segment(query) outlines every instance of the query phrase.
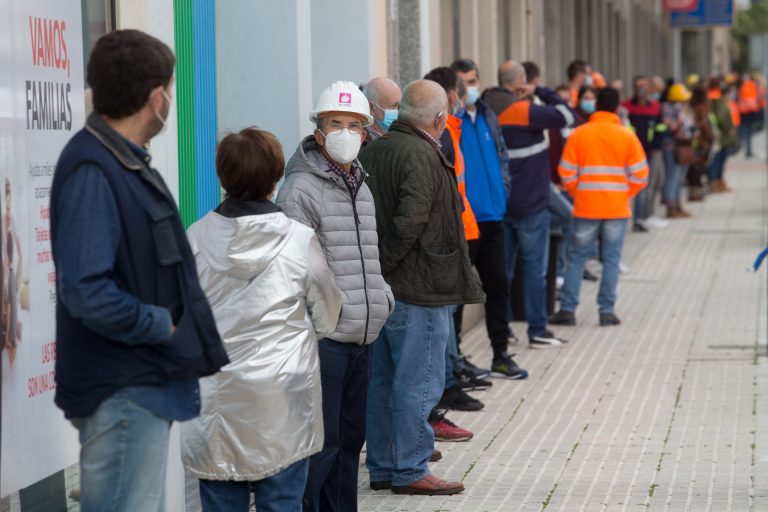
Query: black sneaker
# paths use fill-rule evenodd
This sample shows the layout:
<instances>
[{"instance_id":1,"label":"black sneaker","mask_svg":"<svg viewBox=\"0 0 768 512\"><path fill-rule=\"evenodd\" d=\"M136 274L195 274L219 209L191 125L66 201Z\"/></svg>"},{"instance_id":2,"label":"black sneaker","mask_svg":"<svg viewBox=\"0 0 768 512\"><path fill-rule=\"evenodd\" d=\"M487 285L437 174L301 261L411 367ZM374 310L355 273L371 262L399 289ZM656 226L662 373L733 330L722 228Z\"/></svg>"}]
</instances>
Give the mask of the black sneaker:
<instances>
[{"instance_id":1,"label":"black sneaker","mask_svg":"<svg viewBox=\"0 0 768 512\"><path fill-rule=\"evenodd\" d=\"M583 273L583 280L587 281L594 282L598 281L598 277L587 269L585 269Z\"/></svg>"},{"instance_id":2,"label":"black sneaker","mask_svg":"<svg viewBox=\"0 0 768 512\"><path fill-rule=\"evenodd\" d=\"M462 411L476 411L484 408L484 404L469 395L457 384L446 390L445 390L437 406L438 408Z\"/></svg>"},{"instance_id":3,"label":"black sneaker","mask_svg":"<svg viewBox=\"0 0 768 512\"><path fill-rule=\"evenodd\" d=\"M480 368L474 365L470 360L468 356L464 356L464 368L468 370L474 374L478 379L482 379L487 377L491 375L491 370Z\"/></svg>"},{"instance_id":4,"label":"black sneaker","mask_svg":"<svg viewBox=\"0 0 768 512\"><path fill-rule=\"evenodd\" d=\"M550 330L545 330L542 334L534 337L529 340L529 348L540 349L555 348L559 348L565 345L568 341L556 337Z\"/></svg>"},{"instance_id":5,"label":"black sneaker","mask_svg":"<svg viewBox=\"0 0 768 512\"><path fill-rule=\"evenodd\" d=\"M528 372L518 366L511 357L506 354L499 357L494 358L491 369L493 376L508 378L512 380L520 380L528 378Z\"/></svg>"},{"instance_id":6,"label":"black sneaker","mask_svg":"<svg viewBox=\"0 0 768 512\"><path fill-rule=\"evenodd\" d=\"M575 313L568 311L560 310L555 313L549 317L548 322L553 325L576 326Z\"/></svg>"},{"instance_id":7,"label":"black sneaker","mask_svg":"<svg viewBox=\"0 0 768 512\"><path fill-rule=\"evenodd\" d=\"M600 313L599 317L600 319L600 326L612 326L619 325L621 322L619 318L613 313Z\"/></svg>"},{"instance_id":8,"label":"black sneaker","mask_svg":"<svg viewBox=\"0 0 768 512\"><path fill-rule=\"evenodd\" d=\"M645 226L640 223L635 223L633 226L633 232L640 233L648 233L649 231Z\"/></svg>"},{"instance_id":9,"label":"black sneaker","mask_svg":"<svg viewBox=\"0 0 768 512\"><path fill-rule=\"evenodd\" d=\"M472 390L483 390L493 386L490 381L476 377L471 371L465 368L454 370L454 375L457 380L457 382L463 389Z\"/></svg>"}]
</instances>

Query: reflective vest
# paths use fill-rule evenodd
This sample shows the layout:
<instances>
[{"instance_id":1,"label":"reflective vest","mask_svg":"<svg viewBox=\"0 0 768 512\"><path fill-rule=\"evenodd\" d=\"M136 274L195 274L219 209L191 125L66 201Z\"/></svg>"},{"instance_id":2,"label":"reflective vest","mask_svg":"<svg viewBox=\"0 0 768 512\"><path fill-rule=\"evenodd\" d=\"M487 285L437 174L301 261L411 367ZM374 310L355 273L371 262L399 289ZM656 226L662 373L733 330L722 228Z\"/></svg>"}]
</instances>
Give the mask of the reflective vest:
<instances>
[{"instance_id":1,"label":"reflective vest","mask_svg":"<svg viewBox=\"0 0 768 512\"><path fill-rule=\"evenodd\" d=\"M747 114L757 112L759 108L758 90L757 86L753 80L747 79L742 83L738 94L739 110L741 114Z\"/></svg>"},{"instance_id":2,"label":"reflective vest","mask_svg":"<svg viewBox=\"0 0 768 512\"><path fill-rule=\"evenodd\" d=\"M455 116L449 115L447 119L446 129L448 130L453 146L455 153L454 169L456 174L458 189L463 202L462 220L463 222L466 240L474 240L479 239L480 235L478 226L473 212L466 196L465 171L465 166L463 154L460 147L461 129L462 120Z\"/></svg>"},{"instance_id":3,"label":"reflective vest","mask_svg":"<svg viewBox=\"0 0 768 512\"><path fill-rule=\"evenodd\" d=\"M733 100L728 100L728 104L731 116L732 124L733 122L734 127L739 127L741 124L741 115L737 101Z\"/></svg>"},{"instance_id":4,"label":"reflective vest","mask_svg":"<svg viewBox=\"0 0 768 512\"><path fill-rule=\"evenodd\" d=\"M715 89L710 89L708 92L708 98L711 100L716 100L721 98L722 97L722 93L720 89L721 88L713 88Z\"/></svg>"},{"instance_id":5,"label":"reflective vest","mask_svg":"<svg viewBox=\"0 0 768 512\"><path fill-rule=\"evenodd\" d=\"M599 111L590 116L589 122L577 128L567 141L558 170L563 185L574 199L574 216L578 218L593 219L609 219L630 218L632 214L630 200L646 186L649 170L645 153L639 139L633 132L622 125L619 117L614 113Z\"/></svg>"}]
</instances>

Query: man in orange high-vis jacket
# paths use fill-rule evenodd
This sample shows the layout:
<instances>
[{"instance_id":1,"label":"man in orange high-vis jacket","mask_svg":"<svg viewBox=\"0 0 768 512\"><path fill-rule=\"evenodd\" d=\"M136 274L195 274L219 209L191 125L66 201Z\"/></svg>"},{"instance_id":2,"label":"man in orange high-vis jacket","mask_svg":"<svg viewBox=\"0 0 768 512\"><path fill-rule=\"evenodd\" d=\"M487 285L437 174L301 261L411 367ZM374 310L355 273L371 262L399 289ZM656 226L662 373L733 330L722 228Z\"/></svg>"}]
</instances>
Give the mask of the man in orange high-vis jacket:
<instances>
[{"instance_id":1,"label":"man in orange high-vis jacket","mask_svg":"<svg viewBox=\"0 0 768 512\"><path fill-rule=\"evenodd\" d=\"M646 186L649 172L646 155L638 138L631 130L623 126L616 112L619 106L619 92L606 87L598 92L596 113L591 116L588 123L577 128L567 141L558 171L564 186L574 199L574 223L568 248L565 280L560 292L560 309L549 321L554 324L575 325L575 310L578 303L584 267L598 239L601 241L601 257L603 268L598 299L601 326L617 325L621 322L614 312L622 249L629 219L632 215L630 200Z\"/></svg>"},{"instance_id":2,"label":"man in orange high-vis jacket","mask_svg":"<svg viewBox=\"0 0 768 512\"><path fill-rule=\"evenodd\" d=\"M745 156L748 158L753 156L751 142L753 130L753 124L757 122L759 117L759 106L758 89L757 85L753 79L747 76L743 81L738 91L738 100L741 122L739 133L742 145L745 149Z\"/></svg>"},{"instance_id":3,"label":"man in orange high-vis jacket","mask_svg":"<svg viewBox=\"0 0 768 512\"><path fill-rule=\"evenodd\" d=\"M462 220L464 225L465 234L467 241L477 240L480 236L478 225L473 212L466 195L465 170L464 158L460 146L461 128L462 120L454 115L449 114L447 119L446 130L449 134L454 151L455 156L454 167L457 179L458 190L462 198L463 204Z\"/></svg>"}]
</instances>

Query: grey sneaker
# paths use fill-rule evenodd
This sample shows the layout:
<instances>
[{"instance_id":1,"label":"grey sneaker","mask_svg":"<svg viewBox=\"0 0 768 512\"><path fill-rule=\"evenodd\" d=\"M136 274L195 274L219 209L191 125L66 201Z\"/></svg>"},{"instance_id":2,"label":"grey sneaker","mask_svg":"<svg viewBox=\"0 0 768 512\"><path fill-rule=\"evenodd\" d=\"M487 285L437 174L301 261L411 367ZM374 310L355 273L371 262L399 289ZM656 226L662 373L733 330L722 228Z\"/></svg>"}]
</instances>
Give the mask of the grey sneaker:
<instances>
[{"instance_id":1,"label":"grey sneaker","mask_svg":"<svg viewBox=\"0 0 768 512\"><path fill-rule=\"evenodd\" d=\"M613 313L600 313L599 317L600 319L600 326L615 326L621 323L620 319Z\"/></svg>"},{"instance_id":2,"label":"grey sneaker","mask_svg":"<svg viewBox=\"0 0 768 512\"><path fill-rule=\"evenodd\" d=\"M545 330L545 332L539 335L535 336L529 340L529 348L537 349L560 348L567 344L566 340L556 337L551 331Z\"/></svg>"}]
</instances>

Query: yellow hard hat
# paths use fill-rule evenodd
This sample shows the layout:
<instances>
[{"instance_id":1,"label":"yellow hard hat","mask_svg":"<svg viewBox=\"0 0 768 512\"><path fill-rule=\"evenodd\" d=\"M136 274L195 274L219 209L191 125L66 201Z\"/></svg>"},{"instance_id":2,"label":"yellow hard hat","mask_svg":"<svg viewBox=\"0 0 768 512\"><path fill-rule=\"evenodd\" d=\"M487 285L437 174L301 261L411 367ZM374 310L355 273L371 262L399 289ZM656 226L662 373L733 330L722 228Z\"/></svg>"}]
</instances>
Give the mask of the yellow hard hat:
<instances>
[{"instance_id":1,"label":"yellow hard hat","mask_svg":"<svg viewBox=\"0 0 768 512\"><path fill-rule=\"evenodd\" d=\"M667 96L668 101L673 102L684 102L689 100L692 96L689 90L684 84L680 83L676 83L670 87Z\"/></svg>"},{"instance_id":2,"label":"yellow hard hat","mask_svg":"<svg viewBox=\"0 0 768 512\"><path fill-rule=\"evenodd\" d=\"M695 73L691 73L687 78L686 83L689 88L693 88L694 87L698 84L700 80L700 76Z\"/></svg>"}]
</instances>

